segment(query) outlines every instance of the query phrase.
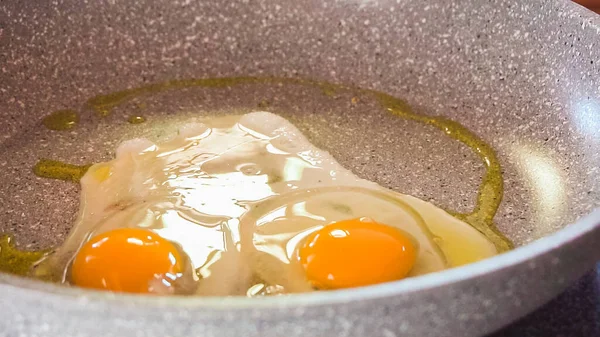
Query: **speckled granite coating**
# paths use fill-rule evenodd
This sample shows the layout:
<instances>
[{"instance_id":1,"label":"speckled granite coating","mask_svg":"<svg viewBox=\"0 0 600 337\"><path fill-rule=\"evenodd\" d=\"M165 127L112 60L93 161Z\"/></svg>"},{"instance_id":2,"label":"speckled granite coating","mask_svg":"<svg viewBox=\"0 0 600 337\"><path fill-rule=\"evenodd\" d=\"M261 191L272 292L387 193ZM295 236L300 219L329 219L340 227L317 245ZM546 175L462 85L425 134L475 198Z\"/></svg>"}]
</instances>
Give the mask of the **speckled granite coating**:
<instances>
[{"instance_id":1,"label":"speckled granite coating","mask_svg":"<svg viewBox=\"0 0 600 337\"><path fill-rule=\"evenodd\" d=\"M65 289L0 275L0 305L6 313L0 317L0 334L28 336L303 336L476 336L491 332L547 301L590 268L600 255L594 245L600 238L598 213L552 237L524 245L555 232L600 206L600 134L600 19L568 1L307 1L246 0L226 2L163 1L109 2L64 0L48 3L9 1L0 2L0 77L1 155L0 232L14 233L20 246L34 248L59 244L68 230L77 208L77 186L33 177L29 169L41 155L81 163L109 158L116 143L125 138L153 131L163 115L176 118L200 111L219 113L251 109L266 96L318 146L331 152L339 161L360 176L450 209L463 210L471 208L481 170L469 151L435 131L387 115L366 101L352 107L349 97L328 97L299 88L235 88L230 91L201 89L150 98L142 112L149 123L132 126L124 122L137 106L128 104L107 119L98 121L83 104L94 95L171 79L226 76L281 76L310 78L373 88L405 99L421 112L453 118L476 132L496 148L505 171L505 197L496 219L501 229L523 249L471 266L394 284L356 290L250 302L241 300L184 300L117 297ZM64 107L82 110L82 124L71 132L51 132L40 127L41 117Z\"/></svg>"}]
</instances>

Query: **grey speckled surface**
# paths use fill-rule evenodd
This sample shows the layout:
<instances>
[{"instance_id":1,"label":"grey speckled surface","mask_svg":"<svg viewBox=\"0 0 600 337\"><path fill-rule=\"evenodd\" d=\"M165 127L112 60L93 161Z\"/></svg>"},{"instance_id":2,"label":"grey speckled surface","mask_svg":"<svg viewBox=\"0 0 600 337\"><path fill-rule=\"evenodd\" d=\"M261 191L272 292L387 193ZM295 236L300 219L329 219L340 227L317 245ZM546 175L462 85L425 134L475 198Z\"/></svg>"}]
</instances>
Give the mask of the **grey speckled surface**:
<instances>
[{"instance_id":1,"label":"grey speckled surface","mask_svg":"<svg viewBox=\"0 0 600 337\"><path fill-rule=\"evenodd\" d=\"M476 6L466 6L458 2L444 5L440 3L412 4L401 2L393 7L398 14L388 11L385 2L363 3L311 3L321 14L314 16L300 5L259 2L238 6L233 3L218 9L208 4L190 3L177 10L162 2L132 3L96 8L100 4L90 3L81 14L68 2L58 2L56 10L33 6L3 4L3 73L1 96L7 116L5 137L21 138L24 130L36 123L36 118L18 118L24 114L41 116L59 108L80 107L86 99L96 94L176 78L242 75L304 76L384 90L406 99L414 106L428 113L446 115L485 135L498 151L505 168L505 200L498 217L500 227L520 244L552 232L597 206L600 183L595 177L598 139L593 136L598 123L589 121L597 106L598 86L593 77L600 72L595 37L597 27L579 18L577 8L563 9L560 2L515 4L508 2L482 2ZM18 234L27 230L24 224L40 223L44 218L34 212L14 212L15 206L31 203L31 194L15 185L2 201L0 212L7 216L3 224ZM450 209L468 207L470 196L456 196L451 192L468 190L455 185L440 184L436 186L408 186L401 189ZM551 188L557 193L547 193L545 184L535 184L540 174L534 167L541 162L552 167L552 173L562 183ZM360 167L354 157L365 157L371 154L360 153L339 161L366 177L374 178L375 165ZM46 213L58 233L65 233L71 219L65 222L62 209L56 209L55 215ZM5 164L3 174L30 167L34 158ZM339 157L349 154L334 143L320 145ZM294 43L294 52L286 54L293 42L286 38L295 30L304 32ZM420 176L428 165L404 171ZM400 184L376 179L385 185L398 188ZM26 237L40 233L38 224ZM548 18L564 19L557 25ZM36 200L44 201L43 195L36 195ZM5 150L10 148L11 141L6 141ZM347 130L358 127L349 123Z\"/></svg>"},{"instance_id":2,"label":"grey speckled surface","mask_svg":"<svg viewBox=\"0 0 600 337\"><path fill-rule=\"evenodd\" d=\"M566 1L315 1L244 0L227 2L162 1L108 2L64 0L47 3L8 1L0 2L0 115L2 119L0 174L3 184L0 200L0 232L14 233L20 246L32 248L59 244L70 227L76 207L77 191L74 185L35 178L29 170L37 158L45 156L81 163L109 158L115 143L160 122L160 116L181 116L196 111L219 113L249 109L266 96L284 98L272 105L302 129L316 145L329 151L346 167L385 186L429 200L447 209L470 209L481 170L470 151L431 129L391 117L366 100L358 106L349 106L350 97L329 97L300 88L234 88L229 91L200 89L147 98L148 125L130 126L124 120L137 107L127 104L106 120L95 119L83 103L93 95L173 79L238 75L304 77L381 90L407 100L419 112L450 117L475 131L496 149L504 169L505 196L496 219L502 231L524 248L482 263L441 274L369 289L263 302L259 308L248 308L244 301L165 302L142 299L113 299L70 290L58 289L0 275L0 305L9 313L0 319L0 326L11 335L153 335L316 336L479 335L496 329L547 301L590 268L600 255L592 245L599 241L598 214L551 237L529 244L566 226L600 205L599 154L600 64L600 19ZM38 120L56 109L79 108L85 119L74 132L56 133L41 128Z\"/></svg>"}]
</instances>

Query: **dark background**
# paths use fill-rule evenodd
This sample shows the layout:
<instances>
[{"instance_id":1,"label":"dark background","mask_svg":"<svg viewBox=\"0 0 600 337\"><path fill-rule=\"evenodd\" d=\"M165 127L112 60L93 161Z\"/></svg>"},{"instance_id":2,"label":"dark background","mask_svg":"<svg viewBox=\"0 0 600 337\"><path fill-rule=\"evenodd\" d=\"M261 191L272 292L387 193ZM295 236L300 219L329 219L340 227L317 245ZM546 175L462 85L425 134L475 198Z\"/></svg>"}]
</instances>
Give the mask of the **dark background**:
<instances>
[{"instance_id":1,"label":"dark background","mask_svg":"<svg viewBox=\"0 0 600 337\"><path fill-rule=\"evenodd\" d=\"M588 273L564 292L545 306L512 325L487 337L585 337L600 336L600 264L594 269Z\"/></svg>"},{"instance_id":2,"label":"dark background","mask_svg":"<svg viewBox=\"0 0 600 337\"><path fill-rule=\"evenodd\" d=\"M576 2L582 5L587 7L592 10L598 13L600 13L600 0L573 0Z\"/></svg>"}]
</instances>

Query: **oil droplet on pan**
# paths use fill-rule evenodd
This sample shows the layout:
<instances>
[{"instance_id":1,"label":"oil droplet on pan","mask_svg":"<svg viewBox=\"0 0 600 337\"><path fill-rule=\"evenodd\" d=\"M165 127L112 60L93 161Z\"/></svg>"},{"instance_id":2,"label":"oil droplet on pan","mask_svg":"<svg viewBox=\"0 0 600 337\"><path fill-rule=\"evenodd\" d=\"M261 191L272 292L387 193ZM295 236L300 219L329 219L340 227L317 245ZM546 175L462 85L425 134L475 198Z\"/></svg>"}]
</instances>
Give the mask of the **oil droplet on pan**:
<instances>
[{"instance_id":1,"label":"oil droplet on pan","mask_svg":"<svg viewBox=\"0 0 600 337\"><path fill-rule=\"evenodd\" d=\"M145 122L147 120L142 116L131 116L128 118L128 122L131 124L140 124Z\"/></svg>"},{"instance_id":2,"label":"oil droplet on pan","mask_svg":"<svg viewBox=\"0 0 600 337\"><path fill-rule=\"evenodd\" d=\"M75 111L71 110L60 110L54 112L47 116L42 120L43 125L48 129L53 130L62 131L72 129L79 121L79 116Z\"/></svg>"},{"instance_id":3,"label":"oil droplet on pan","mask_svg":"<svg viewBox=\"0 0 600 337\"><path fill-rule=\"evenodd\" d=\"M0 269L1 271L23 276L27 275L33 265L43 257L49 251L22 251L15 248L12 242L12 236L5 235L0 237Z\"/></svg>"},{"instance_id":4,"label":"oil droplet on pan","mask_svg":"<svg viewBox=\"0 0 600 337\"><path fill-rule=\"evenodd\" d=\"M36 164L33 169L34 174L40 177L56 179L75 182L79 182L81 178L87 171L91 165L84 165L82 166L69 164L54 160L44 159L40 159Z\"/></svg>"}]
</instances>

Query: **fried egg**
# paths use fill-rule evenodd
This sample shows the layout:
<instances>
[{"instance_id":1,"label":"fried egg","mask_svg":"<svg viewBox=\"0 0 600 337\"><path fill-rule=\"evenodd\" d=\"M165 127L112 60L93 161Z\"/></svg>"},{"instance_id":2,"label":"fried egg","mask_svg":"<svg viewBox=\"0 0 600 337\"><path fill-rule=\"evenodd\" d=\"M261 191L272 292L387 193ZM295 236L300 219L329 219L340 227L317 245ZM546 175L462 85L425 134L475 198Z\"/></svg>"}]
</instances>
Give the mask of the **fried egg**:
<instances>
[{"instance_id":1,"label":"fried egg","mask_svg":"<svg viewBox=\"0 0 600 337\"><path fill-rule=\"evenodd\" d=\"M251 297L371 285L439 271L479 260L497 254L494 244L477 230L430 203L392 191L356 176L342 166L328 153L315 147L293 125L283 118L267 112L256 112L244 115L197 120L180 127L177 135L159 145L143 138L126 141L119 146L112 161L93 165L81 180L81 202L79 216L65 243L35 270L62 282L82 287L137 293L218 296L239 295Z\"/></svg>"}]
</instances>

